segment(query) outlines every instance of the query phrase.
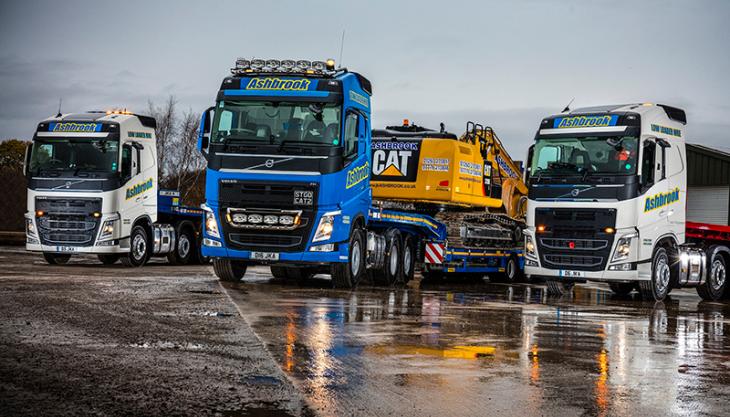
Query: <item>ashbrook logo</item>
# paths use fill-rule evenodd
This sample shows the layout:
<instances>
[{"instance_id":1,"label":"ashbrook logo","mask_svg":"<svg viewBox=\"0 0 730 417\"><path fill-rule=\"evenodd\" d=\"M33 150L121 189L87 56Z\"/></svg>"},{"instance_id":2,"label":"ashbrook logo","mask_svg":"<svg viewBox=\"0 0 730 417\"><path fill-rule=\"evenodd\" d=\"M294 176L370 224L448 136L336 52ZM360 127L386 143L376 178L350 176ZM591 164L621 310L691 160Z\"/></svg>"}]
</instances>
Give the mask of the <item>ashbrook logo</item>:
<instances>
[{"instance_id":1,"label":"ashbrook logo","mask_svg":"<svg viewBox=\"0 0 730 417\"><path fill-rule=\"evenodd\" d=\"M554 119L554 128L581 128L600 127L615 126L618 119L618 115L604 115L598 116L581 116L558 118Z\"/></svg>"},{"instance_id":2,"label":"ashbrook logo","mask_svg":"<svg viewBox=\"0 0 730 417\"><path fill-rule=\"evenodd\" d=\"M270 90L293 91L307 91L312 81L305 79L284 79L267 77L269 78L254 78L250 80L246 87L246 90Z\"/></svg>"},{"instance_id":3,"label":"ashbrook logo","mask_svg":"<svg viewBox=\"0 0 730 417\"><path fill-rule=\"evenodd\" d=\"M679 187L675 188L675 189L665 193L661 193L650 196L645 199L645 207L644 212L648 212L668 205L679 201Z\"/></svg>"},{"instance_id":4,"label":"ashbrook logo","mask_svg":"<svg viewBox=\"0 0 730 417\"><path fill-rule=\"evenodd\" d=\"M367 161L365 164L355 168L347 172L346 189L349 189L363 181L367 180L369 173L369 164Z\"/></svg>"},{"instance_id":5,"label":"ashbrook logo","mask_svg":"<svg viewBox=\"0 0 730 417\"><path fill-rule=\"evenodd\" d=\"M65 122L61 123L51 123L49 126L49 130L53 132L97 132L101 130L101 124L93 123L84 123Z\"/></svg>"},{"instance_id":6,"label":"ashbrook logo","mask_svg":"<svg viewBox=\"0 0 730 417\"><path fill-rule=\"evenodd\" d=\"M149 178L147 181L137 184L131 187L126 189L126 199L132 198L149 190L153 188L153 179Z\"/></svg>"}]
</instances>

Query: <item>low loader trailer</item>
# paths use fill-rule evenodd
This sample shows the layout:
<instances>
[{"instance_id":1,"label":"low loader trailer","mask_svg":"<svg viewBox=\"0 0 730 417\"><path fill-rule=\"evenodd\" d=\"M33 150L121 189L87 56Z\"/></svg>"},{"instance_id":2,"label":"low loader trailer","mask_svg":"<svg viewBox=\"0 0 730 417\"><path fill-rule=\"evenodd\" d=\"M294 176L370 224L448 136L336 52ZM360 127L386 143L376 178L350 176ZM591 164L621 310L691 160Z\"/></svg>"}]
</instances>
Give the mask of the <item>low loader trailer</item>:
<instances>
[{"instance_id":1,"label":"low loader trailer","mask_svg":"<svg viewBox=\"0 0 730 417\"><path fill-rule=\"evenodd\" d=\"M336 67L334 61L254 60L238 59L231 75L223 80L215 105L204 112L201 119L199 149L207 161L205 219L202 254L212 258L216 275L225 281L240 281L251 264L270 264L272 274L280 279L301 280L318 273L329 273L335 287L352 288L368 276L377 284L388 285L410 281L419 265L428 270L504 273L521 269L521 247L505 248L496 251L484 248L465 248L449 245L448 226L431 211L406 210L388 206L375 198L371 182L374 167L371 116L372 85L363 75ZM413 153L413 164L423 171L425 162Z\"/></svg>"},{"instance_id":2,"label":"low loader trailer","mask_svg":"<svg viewBox=\"0 0 730 417\"><path fill-rule=\"evenodd\" d=\"M27 251L41 252L49 264L64 264L75 254L96 254L103 264L112 264L119 260L127 266L142 266L153 256L166 256L171 263L182 264L205 261L199 249L202 238L203 209L181 205L179 192L172 190L158 190L158 169L155 131L156 123L153 118L124 111L108 111L57 115L40 123L27 150L24 170L28 181L27 210L25 217Z\"/></svg>"},{"instance_id":3,"label":"low loader trailer","mask_svg":"<svg viewBox=\"0 0 730 417\"><path fill-rule=\"evenodd\" d=\"M637 104L600 106L566 111L543 119L530 152L527 227L525 234L525 274L547 280L549 292L558 295L570 290L575 282L598 281L607 282L614 293L625 295L637 289L644 299L663 300L673 288L694 287L704 300L719 300L728 297L727 267L730 263L730 226L728 222L730 179L730 155L720 151L713 152L720 161L716 164L693 153L697 146L684 143L688 136L686 115L683 110L662 104L641 103ZM709 190L695 187L688 182L689 172L696 178L710 178L723 186Z\"/></svg>"}]
</instances>

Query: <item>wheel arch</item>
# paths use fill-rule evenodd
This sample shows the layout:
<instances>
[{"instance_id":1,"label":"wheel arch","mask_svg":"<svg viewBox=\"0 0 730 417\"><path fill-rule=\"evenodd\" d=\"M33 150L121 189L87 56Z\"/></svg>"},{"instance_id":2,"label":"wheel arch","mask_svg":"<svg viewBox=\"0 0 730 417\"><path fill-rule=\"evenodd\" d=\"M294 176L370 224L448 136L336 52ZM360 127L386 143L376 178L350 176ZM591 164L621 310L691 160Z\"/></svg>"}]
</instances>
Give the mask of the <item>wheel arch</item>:
<instances>
[{"instance_id":1,"label":"wheel arch","mask_svg":"<svg viewBox=\"0 0 730 417\"><path fill-rule=\"evenodd\" d=\"M133 223L131 229L139 225L143 227L147 233L151 243L154 239L152 227L152 221L149 215L145 214L137 218Z\"/></svg>"}]
</instances>

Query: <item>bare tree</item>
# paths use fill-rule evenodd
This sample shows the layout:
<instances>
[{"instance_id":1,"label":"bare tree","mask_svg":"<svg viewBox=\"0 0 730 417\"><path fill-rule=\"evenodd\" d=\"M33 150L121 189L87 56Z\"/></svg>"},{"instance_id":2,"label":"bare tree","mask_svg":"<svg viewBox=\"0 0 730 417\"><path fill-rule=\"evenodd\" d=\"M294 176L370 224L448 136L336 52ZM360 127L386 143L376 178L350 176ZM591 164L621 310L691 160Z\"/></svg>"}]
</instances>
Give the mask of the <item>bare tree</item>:
<instances>
[{"instance_id":1,"label":"bare tree","mask_svg":"<svg viewBox=\"0 0 730 417\"><path fill-rule=\"evenodd\" d=\"M170 167L174 165L171 153L171 145L177 133L177 113L176 109L177 99L171 94L161 106L155 105L152 101L148 101L149 114L156 119L157 125L155 133L157 142L157 146L159 174L162 179L166 179L169 175Z\"/></svg>"}]
</instances>

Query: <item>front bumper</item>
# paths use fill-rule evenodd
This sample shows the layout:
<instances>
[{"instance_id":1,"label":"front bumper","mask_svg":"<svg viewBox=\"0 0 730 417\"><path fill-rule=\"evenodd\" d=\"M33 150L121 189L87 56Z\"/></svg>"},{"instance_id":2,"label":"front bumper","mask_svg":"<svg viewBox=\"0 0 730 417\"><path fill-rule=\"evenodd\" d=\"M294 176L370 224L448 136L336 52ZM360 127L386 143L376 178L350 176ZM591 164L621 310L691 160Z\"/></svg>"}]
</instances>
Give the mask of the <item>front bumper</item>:
<instances>
[{"instance_id":1,"label":"front bumper","mask_svg":"<svg viewBox=\"0 0 730 417\"><path fill-rule=\"evenodd\" d=\"M123 248L118 244L111 246L86 246L82 247L74 246L62 246L46 245L26 243L26 250L34 252L54 253L77 254L123 254L129 252L129 247Z\"/></svg>"},{"instance_id":2,"label":"front bumper","mask_svg":"<svg viewBox=\"0 0 730 417\"><path fill-rule=\"evenodd\" d=\"M229 249L223 246L219 247L202 245L202 254L207 257L233 259L247 261L254 263L273 264L277 263L326 264L347 262L349 249L347 243L342 243L337 245L338 249L332 252L313 252L309 251L303 252L279 252L279 261L268 261L252 260L251 255L252 251Z\"/></svg>"},{"instance_id":3,"label":"front bumper","mask_svg":"<svg viewBox=\"0 0 730 417\"><path fill-rule=\"evenodd\" d=\"M545 277L579 281L586 280L592 281L615 282L629 281L650 280L650 275L640 273L640 270L620 271L607 270L601 271L582 271L582 277L566 278L560 276L560 270L549 269L540 267L533 267L525 266L524 271L527 276L536 277Z\"/></svg>"}]
</instances>

